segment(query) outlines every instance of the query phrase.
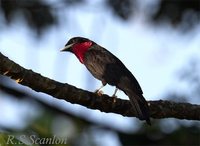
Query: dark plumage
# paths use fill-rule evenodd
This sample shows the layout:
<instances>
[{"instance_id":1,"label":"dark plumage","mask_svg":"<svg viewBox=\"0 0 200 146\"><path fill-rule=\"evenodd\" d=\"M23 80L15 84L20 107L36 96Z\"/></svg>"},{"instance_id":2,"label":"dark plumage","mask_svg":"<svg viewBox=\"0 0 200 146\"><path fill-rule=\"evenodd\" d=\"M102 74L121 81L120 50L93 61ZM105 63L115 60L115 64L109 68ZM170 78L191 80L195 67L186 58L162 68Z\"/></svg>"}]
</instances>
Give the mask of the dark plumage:
<instances>
[{"instance_id":1,"label":"dark plumage","mask_svg":"<svg viewBox=\"0 0 200 146\"><path fill-rule=\"evenodd\" d=\"M147 103L145 99L142 94L143 94L142 90L139 84L136 79L132 74L120 60L110 52L104 48L98 45L94 42L88 39L80 37L76 37L69 40L65 47L62 51L69 51L75 54L80 61L80 62L84 64L94 77L102 81L102 84L105 85L107 83L123 91L129 98L132 105L133 109L136 113L138 118L142 120L146 120L148 124L152 124L150 122L149 108Z\"/></svg>"}]
</instances>

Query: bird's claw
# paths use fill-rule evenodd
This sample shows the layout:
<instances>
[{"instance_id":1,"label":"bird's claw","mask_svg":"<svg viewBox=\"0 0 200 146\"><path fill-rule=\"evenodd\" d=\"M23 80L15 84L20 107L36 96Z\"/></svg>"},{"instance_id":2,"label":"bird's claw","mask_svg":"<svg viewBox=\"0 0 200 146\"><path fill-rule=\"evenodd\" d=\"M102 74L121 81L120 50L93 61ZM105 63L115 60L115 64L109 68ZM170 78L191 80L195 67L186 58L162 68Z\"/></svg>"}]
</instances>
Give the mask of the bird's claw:
<instances>
[{"instance_id":1,"label":"bird's claw","mask_svg":"<svg viewBox=\"0 0 200 146\"><path fill-rule=\"evenodd\" d=\"M95 92L98 96L102 96L103 95L103 91L101 90L96 90Z\"/></svg>"},{"instance_id":2,"label":"bird's claw","mask_svg":"<svg viewBox=\"0 0 200 146\"><path fill-rule=\"evenodd\" d=\"M113 103L117 102L116 101L117 96L115 95L112 96L113 99Z\"/></svg>"}]
</instances>

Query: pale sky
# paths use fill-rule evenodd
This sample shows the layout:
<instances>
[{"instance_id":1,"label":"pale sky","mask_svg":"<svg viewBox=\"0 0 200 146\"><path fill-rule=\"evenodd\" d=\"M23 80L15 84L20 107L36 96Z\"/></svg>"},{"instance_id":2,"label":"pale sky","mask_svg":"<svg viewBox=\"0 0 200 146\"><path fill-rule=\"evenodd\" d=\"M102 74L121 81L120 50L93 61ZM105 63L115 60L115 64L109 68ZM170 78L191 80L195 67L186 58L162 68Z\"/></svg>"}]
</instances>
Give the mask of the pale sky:
<instances>
[{"instance_id":1,"label":"pale sky","mask_svg":"<svg viewBox=\"0 0 200 146\"><path fill-rule=\"evenodd\" d=\"M85 8L79 9L79 7L71 8L63 10L62 17L61 24L56 27L50 28L46 34L39 40L34 40L33 33L25 26L23 22L19 22L15 23L11 26L4 26L5 30L1 30L0 41L0 52L2 53L17 63L26 68L42 74L42 75L64 83L66 82L82 89L93 91L101 85L101 82L94 79L82 64L80 64L76 57L72 54L68 53L62 53L59 51L72 36L83 36L91 39L109 50L119 58L137 78L143 90L145 96L147 100L157 100L162 99L164 95L170 91L180 91L185 89L188 85L184 85L179 81L177 72L187 64L190 59L194 57L200 57L200 27L195 30L196 33L181 34L169 26L163 28L159 27L152 28L140 14L138 18L134 18L129 22L123 22L118 19L116 20L111 12L99 12L98 10L91 13L91 10L86 12L87 6ZM113 114L107 114L94 110L87 109L81 106L69 104L63 101L58 101L46 95L44 98L50 102L54 102L73 112L87 114L90 119L102 122L102 120L109 125L113 125L122 129L134 129L132 119ZM22 113L32 112L29 110L21 111L19 107L11 106L14 103L4 97L0 96L0 100L4 101L8 108L0 106L0 111L5 112L9 115L13 115L17 108ZM0 125L12 125L12 122L8 123L7 121L20 121L21 117L10 116L5 118L0 119ZM104 93L111 95L115 88L108 86L103 89ZM122 92L118 92L117 96L120 98L129 99ZM88 80L94 83L95 86L88 86ZM43 98L43 94L39 94ZM2 113L0 113L0 117L2 117Z\"/></svg>"}]
</instances>

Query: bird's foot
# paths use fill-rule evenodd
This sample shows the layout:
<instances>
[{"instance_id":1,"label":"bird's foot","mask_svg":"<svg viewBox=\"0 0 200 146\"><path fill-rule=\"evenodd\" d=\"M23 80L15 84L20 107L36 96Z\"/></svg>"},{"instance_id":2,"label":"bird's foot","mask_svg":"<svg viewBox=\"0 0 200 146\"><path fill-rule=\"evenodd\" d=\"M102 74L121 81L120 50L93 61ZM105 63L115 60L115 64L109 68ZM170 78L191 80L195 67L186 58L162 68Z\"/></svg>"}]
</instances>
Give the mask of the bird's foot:
<instances>
[{"instance_id":1,"label":"bird's foot","mask_svg":"<svg viewBox=\"0 0 200 146\"><path fill-rule=\"evenodd\" d=\"M99 96L102 96L103 95L103 91L101 90L97 90L93 93L95 93Z\"/></svg>"},{"instance_id":2,"label":"bird's foot","mask_svg":"<svg viewBox=\"0 0 200 146\"><path fill-rule=\"evenodd\" d=\"M114 92L112 96L113 100L113 104L114 103L116 102L116 98L117 98L116 94L118 90L118 88L116 87Z\"/></svg>"},{"instance_id":3,"label":"bird's foot","mask_svg":"<svg viewBox=\"0 0 200 146\"><path fill-rule=\"evenodd\" d=\"M115 104L117 97L116 95L112 95L113 100L113 104L114 102Z\"/></svg>"}]
</instances>

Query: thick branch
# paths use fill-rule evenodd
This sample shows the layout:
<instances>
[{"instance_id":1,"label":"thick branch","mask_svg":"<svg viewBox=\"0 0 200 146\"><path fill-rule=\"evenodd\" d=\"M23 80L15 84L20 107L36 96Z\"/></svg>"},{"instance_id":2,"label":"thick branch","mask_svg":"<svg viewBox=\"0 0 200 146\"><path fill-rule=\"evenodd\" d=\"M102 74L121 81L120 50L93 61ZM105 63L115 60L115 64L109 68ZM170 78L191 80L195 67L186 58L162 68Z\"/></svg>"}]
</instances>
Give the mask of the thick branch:
<instances>
[{"instance_id":1,"label":"thick branch","mask_svg":"<svg viewBox=\"0 0 200 146\"><path fill-rule=\"evenodd\" d=\"M85 116L81 116L81 115L74 114L70 112L65 109L61 108L57 105L50 104L42 100L38 97L34 95L31 95L25 92L26 91L21 91L18 89L4 85L0 83L0 91L2 91L19 99L28 98L29 98L30 102L36 102L38 104L42 106L47 110L54 113L58 113L72 118L76 121L80 121L80 119L82 123L87 126L88 124L91 125L97 125L99 127L106 129L110 129L114 131L120 132L122 131L118 131L120 130L116 128L111 126L106 125L106 124L95 121L89 119ZM0 129L3 129L5 131L11 131L11 129L7 129L6 127L1 127L0 125Z\"/></svg>"},{"instance_id":2,"label":"thick branch","mask_svg":"<svg viewBox=\"0 0 200 146\"><path fill-rule=\"evenodd\" d=\"M99 96L91 92L80 89L66 83L65 84L52 80L32 71L33 70L28 70L22 67L14 62L10 60L2 54L0 52L0 74L7 76L13 79L18 83L29 87L34 90L38 92L42 92L50 95L54 97L59 99L63 99L69 102L79 104L91 109L97 109L103 112L110 113L116 113L125 116L134 117L136 114L132 112L130 102L127 100L117 99L116 102L113 102L113 99L107 95ZM151 117L156 119L165 118L172 118L192 120L200 120L200 105L196 105L188 103L177 103L170 101L166 101L161 100L157 101L149 101Z\"/></svg>"}]
</instances>

